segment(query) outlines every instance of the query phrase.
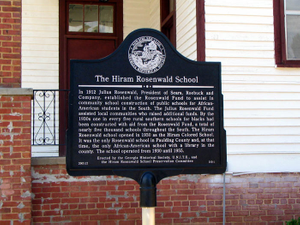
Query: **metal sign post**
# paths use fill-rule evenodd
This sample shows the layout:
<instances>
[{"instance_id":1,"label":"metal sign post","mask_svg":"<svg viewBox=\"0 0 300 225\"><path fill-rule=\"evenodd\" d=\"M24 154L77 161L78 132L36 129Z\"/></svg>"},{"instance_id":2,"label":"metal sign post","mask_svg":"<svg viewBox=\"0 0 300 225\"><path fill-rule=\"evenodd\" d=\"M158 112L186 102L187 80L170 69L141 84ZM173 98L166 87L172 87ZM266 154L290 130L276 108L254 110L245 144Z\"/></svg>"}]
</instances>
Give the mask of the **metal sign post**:
<instances>
[{"instance_id":1,"label":"metal sign post","mask_svg":"<svg viewBox=\"0 0 300 225\"><path fill-rule=\"evenodd\" d=\"M145 225L155 225L155 208L153 207L143 207L142 210L142 224Z\"/></svg>"}]
</instances>

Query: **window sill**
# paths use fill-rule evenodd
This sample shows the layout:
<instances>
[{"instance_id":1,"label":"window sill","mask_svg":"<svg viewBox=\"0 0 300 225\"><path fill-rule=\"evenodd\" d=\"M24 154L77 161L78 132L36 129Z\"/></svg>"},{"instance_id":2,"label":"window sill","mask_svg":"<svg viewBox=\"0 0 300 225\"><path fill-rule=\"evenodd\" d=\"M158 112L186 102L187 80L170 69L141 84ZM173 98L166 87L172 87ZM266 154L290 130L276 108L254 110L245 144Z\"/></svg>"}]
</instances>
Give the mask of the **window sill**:
<instances>
[{"instance_id":1,"label":"window sill","mask_svg":"<svg viewBox=\"0 0 300 225\"><path fill-rule=\"evenodd\" d=\"M300 60L285 60L281 59L279 60L275 60L275 62L278 68L279 67L295 67L297 68L298 67L299 69L300 65Z\"/></svg>"},{"instance_id":2,"label":"window sill","mask_svg":"<svg viewBox=\"0 0 300 225\"><path fill-rule=\"evenodd\" d=\"M284 67L289 68L300 68L300 64L277 64L277 67L284 68Z\"/></svg>"},{"instance_id":3,"label":"window sill","mask_svg":"<svg viewBox=\"0 0 300 225\"><path fill-rule=\"evenodd\" d=\"M43 165L58 165L60 164L65 165L66 163L66 157L32 157L31 160L31 164L32 166Z\"/></svg>"}]
</instances>

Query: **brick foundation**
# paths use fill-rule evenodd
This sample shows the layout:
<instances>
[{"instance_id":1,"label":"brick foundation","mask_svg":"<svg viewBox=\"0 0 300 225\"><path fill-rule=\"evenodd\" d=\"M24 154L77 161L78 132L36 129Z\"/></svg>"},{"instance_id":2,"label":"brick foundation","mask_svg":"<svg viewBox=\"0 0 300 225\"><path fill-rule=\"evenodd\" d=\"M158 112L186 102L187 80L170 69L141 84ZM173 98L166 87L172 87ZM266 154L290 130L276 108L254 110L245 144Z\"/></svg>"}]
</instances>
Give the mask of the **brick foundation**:
<instances>
[{"instance_id":1,"label":"brick foundation","mask_svg":"<svg viewBox=\"0 0 300 225\"><path fill-rule=\"evenodd\" d=\"M139 186L135 181L126 178L110 176L92 177L71 177L66 173L65 164L45 165L31 165L30 118L30 103L32 90L9 88L0 88L0 200L0 224L102 224L120 225L135 224L141 224L141 209L139 205ZM300 173L269 173L265 174L227 174L225 183L226 199L226 224L279 224L300 216ZM182 175L176 177L166 178L157 185L157 195L158 205L156 209L156 224L222 224L223 206L223 175Z\"/></svg>"},{"instance_id":2,"label":"brick foundation","mask_svg":"<svg viewBox=\"0 0 300 225\"><path fill-rule=\"evenodd\" d=\"M21 0L0 0L0 87L21 87Z\"/></svg>"},{"instance_id":3,"label":"brick foundation","mask_svg":"<svg viewBox=\"0 0 300 225\"><path fill-rule=\"evenodd\" d=\"M141 209L139 205L139 186L134 180L118 177L70 177L66 174L65 165L49 165L32 167L32 190L35 196L33 200L33 222L39 224L51 224L55 223L76 224L107 224L114 225L141 224ZM226 174L226 224L283 224L283 222L300 216L300 173L274 173L272 174L250 174L240 175ZM156 209L156 224L222 224L223 218L223 175L183 175L181 176L164 179L157 185L158 205Z\"/></svg>"},{"instance_id":4,"label":"brick foundation","mask_svg":"<svg viewBox=\"0 0 300 225\"><path fill-rule=\"evenodd\" d=\"M9 224L30 224L31 220L31 175L30 171L31 165L31 121L31 103L32 91L25 89L0 88L0 172L0 225Z\"/></svg>"}]
</instances>

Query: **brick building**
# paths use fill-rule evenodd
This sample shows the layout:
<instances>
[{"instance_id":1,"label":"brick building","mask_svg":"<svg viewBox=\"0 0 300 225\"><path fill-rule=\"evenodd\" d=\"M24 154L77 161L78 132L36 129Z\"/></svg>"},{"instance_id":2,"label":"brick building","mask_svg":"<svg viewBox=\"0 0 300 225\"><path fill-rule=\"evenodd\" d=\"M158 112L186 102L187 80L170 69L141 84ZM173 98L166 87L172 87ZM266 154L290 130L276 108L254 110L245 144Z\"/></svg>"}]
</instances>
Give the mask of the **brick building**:
<instances>
[{"instance_id":1,"label":"brick building","mask_svg":"<svg viewBox=\"0 0 300 225\"><path fill-rule=\"evenodd\" d=\"M299 114L300 106L299 80L300 76L299 37L300 30L299 25L300 4L295 1L271 0L244 1L232 0L186 0L167 1L151 0L144 1L134 0L87 1L51 0L0 0L0 138L0 224L141 224L141 209L139 205L139 185L131 179L112 176L72 177L66 174L64 139L65 126L64 103L65 97L62 91L68 89L69 58L101 58L111 53L132 30L144 27L154 28L165 33L179 52L192 60L222 62L222 86L224 98L224 121L227 134L228 168L224 175L182 175L163 179L157 186L158 204L156 211L156 224L222 224L224 219L227 224L279 224L300 216L300 144L299 140L300 122ZM54 115L47 124L53 129L46 134L52 141L42 144L34 136L41 125L31 112L35 107L36 89L53 90L58 94L56 107L50 106ZM80 17L83 9L94 7L105 11L106 18L96 21L101 24L94 27L90 18ZM91 32L87 24L95 29ZM107 24L100 26L103 21ZM78 15L82 22L78 22Z\"/></svg>"}]
</instances>

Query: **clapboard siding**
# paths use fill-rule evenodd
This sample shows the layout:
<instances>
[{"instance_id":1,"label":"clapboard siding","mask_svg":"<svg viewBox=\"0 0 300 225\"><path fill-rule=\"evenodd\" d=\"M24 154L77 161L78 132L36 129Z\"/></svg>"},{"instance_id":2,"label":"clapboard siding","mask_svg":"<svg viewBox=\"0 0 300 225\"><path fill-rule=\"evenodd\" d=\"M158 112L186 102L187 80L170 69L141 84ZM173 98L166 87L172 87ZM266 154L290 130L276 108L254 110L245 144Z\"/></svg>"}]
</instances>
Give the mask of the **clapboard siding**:
<instances>
[{"instance_id":1,"label":"clapboard siding","mask_svg":"<svg viewBox=\"0 0 300 225\"><path fill-rule=\"evenodd\" d=\"M59 19L58 14L59 10L58 5L58 0L42 0L38 1L32 0L23 0L22 3L22 87L37 89L58 89L59 65ZM32 150L31 152L33 157L37 157L41 156L45 157L58 156L58 146L32 146ZM35 123L35 132L38 131L41 121L34 117ZM56 107L56 120L58 120L58 101L55 107ZM51 129L53 129L52 124L53 120L52 119L46 123L48 123ZM36 103L36 110L39 110L39 106ZM56 127L56 133L58 136L58 127ZM48 132L47 136L51 136Z\"/></svg>"},{"instance_id":2,"label":"clapboard siding","mask_svg":"<svg viewBox=\"0 0 300 225\"><path fill-rule=\"evenodd\" d=\"M145 1L135 0L123 0L123 19L124 19L123 23L123 27L124 39L131 32L137 29L144 28L151 28L155 29L160 30L160 0L149 0Z\"/></svg>"},{"instance_id":3,"label":"clapboard siding","mask_svg":"<svg viewBox=\"0 0 300 225\"><path fill-rule=\"evenodd\" d=\"M227 15L232 16L236 15L243 16L253 16L258 17L256 16L267 17L271 14L273 13L272 8L272 6L268 7L260 7L260 5L257 0L257 4L253 4L250 6L241 6L228 6L224 6L222 2L220 6L214 5L216 6L210 5L211 6L206 8L205 13L211 15L221 15L225 16ZM210 4L210 2L206 2L209 3L206 5Z\"/></svg>"},{"instance_id":4,"label":"clapboard siding","mask_svg":"<svg viewBox=\"0 0 300 225\"><path fill-rule=\"evenodd\" d=\"M300 80L299 76L289 75L283 77L279 75L275 76L277 75L271 76L273 75L259 74L249 74L245 75L237 74L231 75L227 73L225 74L223 74L223 76L227 81L229 80L236 81L238 80L252 82L252 83L256 81L257 82L269 81L273 81L275 83L281 83L292 82L299 83L300 81Z\"/></svg>"},{"instance_id":5,"label":"clapboard siding","mask_svg":"<svg viewBox=\"0 0 300 225\"><path fill-rule=\"evenodd\" d=\"M299 84L288 84L287 82L281 85L277 83L264 82L259 83L257 82L249 83L251 82L240 83L236 82L234 83L231 81L227 81L223 82L223 90L224 92L231 91L235 91L236 93L241 92L262 92L260 93L269 92L274 92L280 95L280 93L285 92L292 94L295 92L299 93ZM276 98L277 94L275 97Z\"/></svg>"},{"instance_id":6,"label":"clapboard siding","mask_svg":"<svg viewBox=\"0 0 300 225\"><path fill-rule=\"evenodd\" d=\"M290 134L285 136L281 135L262 135L264 134L258 135L253 135L253 136L244 134L246 135L230 135L227 137L227 141L231 142L233 144L243 144L248 145L259 144L288 144L286 143L295 144L300 144L299 137L299 135L294 135ZM263 148L266 149L263 151L268 151L268 152L276 154L276 151L275 151L271 149L267 149ZM283 137L285 141L286 142L282 143L282 142Z\"/></svg>"},{"instance_id":7,"label":"clapboard siding","mask_svg":"<svg viewBox=\"0 0 300 225\"><path fill-rule=\"evenodd\" d=\"M206 61L220 61L222 65L222 87L224 98L224 122L227 133L228 169L234 172L241 171L283 171L283 159L282 154L295 153L293 157L300 157L300 71L296 68L275 68L274 54L273 0L244 1L236 0L205 0L206 56ZM291 166L288 171L299 171L296 166ZM266 157L274 161L265 161ZM261 159L265 163L256 163ZM262 157L262 153L267 156Z\"/></svg>"},{"instance_id":8,"label":"clapboard siding","mask_svg":"<svg viewBox=\"0 0 300 225\"><path fill-rule=\"evenodd\" d=\"M59 30L58 21L59 21L58 14L59 9L58 6L58 0L51 0L47 1L43 0L39 1L31 0L23 0L22 3L22 87L26 88L43 89L52 89L58 88L58 66L59 56L58 49Z\"/></svg>"},{"instance_id":9,"label":"clapboard siding","mask_svg":"<svg viewBox=\"0 0 300 225\"><path fill-rule=\"evenodd\" d=\"M267 33L273 33L273 29L274 29L272 24L266 24L268 25L262 24L255 24L257 25L249 24L243 24L243 26L240 26L240 24L232 24L229 26L222 24L218 24L210 23L205 25L207 26L205 27L206 31L219 31L217 32L224 31L245 32L252 32L256 33L257 32L262 33L260 32Z\"/></svg>"},{"instance_id":10,"label":"clapboard siding","mask_svg":"<svg viewBox=\"0 0 300 225\"><path fill-rule=\"evenodd\" d=\"M254 0L250 1L232 0L206 0L205 2L208 6L208 4L211 6L216 6L220 7L220 6L224 7L239 8L250 8L255 6L256 8L259 4L259 8L271 8L273 3L269 0Z\"/></svg>"},{"instance_id":11,"label":"clapboard siding","mask_svg":"<svg viewBox=\"0 0 300 225\"><path fill-rule=\"evenodd\" d=\"M134 30L141 28L149 28L150 26L150 14L149 10L150 6L150 1L130 0L124 0L123 3L123 10L124 28L123 26L124 32L124 38L131 32Z\"/></svg>"},{"instance_id":12,"label":"clapboard siding","mask_svg":"<svg viewBox=\"0 0 300 225\"><path fill-rule=\"evenodd\" d=\"M52 24L47 24L45 27L45 24L40 24L32 26L33 25L29 23L29 20L26 24L22 25L22 29L30 31L39 32L43 31L43 32L47 31L45 32L54 31L54 33L57 29L57 27L56 26Z\"/></svg>"},{"instance_id":13,"label":"clapboard siding","mask_svg":"<svg viewBox=\"0 0 300 225\"><path fill-rule=\"evenodd\" d=\"M271 118L264 119L256 118L251 118L251 123L249 123L249 121L243 118L229 118L224 121L226 127L235 127L239 129L239 127L252 127L252 126L264 128L265 127L281 127L279 128L286 127L299 127L300 125L300 119L299 117L297 118L282 118L279 120L275 120Z\"/></svg>"},{"instance_id":14,"label":"clapboard siding","mask_svg":"<svg viewBox=\"0 0 300 225\"><path fill-rule=\"evenodd\" d=\"M260 58L271 59L273 59L274 53L274 51L270 50L261 51L255 50L249 51L246 53L243 51L237 50L233 50L227 49L229 50L224 49L221 51L218 49L211 49L211 50L207 52L206 56L208 57L212 57L218 55L219 57L223 57L225 58L229 57L234 58L232 57L245 58L252 58L254 59L258 57L256 56L260 56Z\"/></svg>"},{"instance_id":15,"label":"clapboard siding","mask_svg":"<svg viewBox=\"0 0 300 225\"><path fill-rule=\"evenodd\" d=\"M34 25L34 26L39 25L37 26L44 25L51 26L55 26L55 23L56 25L58 19L54 17L48 18L41 18L33 17L33 15L31 13L24 15L24 13L21 14L27 17L22 18L22 22L25 24ZM23 10L22 10L23 12L25 11ZM37 22L36 24L35 21ZM35 20L39 20L37 21Z\"/></svg>"},{"instance_id":16,"label":"clapboard siding","mask_svg":"<svg viewBox=\"0 0 300 225\"><path fill-rule=\"evenodd\" d=\"M260 50L262 51L267 50L271 50L271 52L274 48L274 43L272 42L263 42L259 41L251 42L244 42L243 40L239 41L235 40L235 42L233 42L230 40L217 40L211 39L206 41L206 48L209 49L220 49L239 50ZM209 53L210 52L206 53L209 54Z\"/></svg>"},{"instance_id":17,"label":"clapboard siding","mask_svg":"<svg viewBox=\"0 0 300 225\"><path fill-rule=\"evenodd\" d=\"M256 126L251 126L246 127L245 126L241 127L234 127L230 129L227 133L229 135L234 135L238 136L241 132L242 130L243 135L255 135L253 134L260 135L264 135L267 133L270 135L281 135L279 136L286 135L291 135L291 133L300 133L300 127L298 126L288 126L289 129L282 129L282 127L272 126L266 126L262 127L259 129L256 128Z\"/></svg>"},{"instance_id":18,"label":"clapboard siding","mask_svg":"<svg viewBox=\"0 0 300 225\"><path fill-rule=\"evenodd\" d=\"M273 93L267 92L269 93L257 93L259 92L248 94L250 93L240 92L239 91L238 96L236 92L233 92L227 91L225 97L224 95L224 99L226 104L231 100L232 101L247 101L251 100L256 101L254 100L263 101L277 101L275 102L281 101L281 103L284 101L293 101L295 105L298 105L298 102L300 98L300 93L295 93L293 92L291 96L291 92L282 93L282 91L279 96L278 92Z\"/></svg>"},{"instance_id":19,"label":"clapboard siding","mask_svg":"<svg viewBox=\"0 0 300 225\"><path fill-rule=\"evenodd\" d=\"M265 153L259 154L259 153L251 155L244 154L240 154L230 155L230 162L228 162L228 171L236 171L241 171L241 173L250 173L273 172L289 172L293 170L299 171L299 154L289 154L286 152L282 152L284 153L276 154ZM279 145L274 145L274 149L272 146L265 146L271 149L278 150L275 148Z\"/></svg>"},{"instance_id":20,"label":"clapboard siding","mask_svg":"<svg viewBox=\"0 0 300 225\"><path fill-rule=\"evenodd\" d=\"M196 33L196 12L195 10L196 4L195 0L177 0L176 3L176 45L178 51L186 57L193 60L196 60L197 56Z\"/></svg>"},{"instance_id":21,"label":"clapboard siding","mask_svg":"<svg viewBox=\"0 0 300 225\"><path fill-rule=\"evenodd\" d=\"M272 162L272 157L280 154L282 158L283 154L294 154L295 159L299 161L299 152L298 147L299 143L294 144L292 143L286 143L282 144L282 143L261 144L256 144L252 143L251 145L237 144L232 144L231 149L232 147L231 153L228 155L231 160L235 156L242 156L236 161L230 160L229 164L232 165L238 165L240 160L248 161L246 165L253 168L244 171L243 165L239 168L231 172L255 171L260 172L267 172L260 166L262 165L257 164L257 161L260 160L262 154L266 154L269 159L265 163L270 166L276 162ZM275 167L277 172L282 171L280 172L286 171L290 171L292 167L298 166L291 164L291 168L286 167L288 161L283 161L279 159L280 163L283 164L282 166L277 164ZM252 156L256 161L251 162L247 157ZM245 151L239 151L242 147ZM292 160L290 157L289 161ZM251 152L251 154L248 153Z\"/></svg>"},{"instance_id":22,"label":"clapboard siding","mask_svg":"<svg viewBox=\"0 0 300 225\"><path fill-rule=\"evenodd\" d=\"M276 77L277 76L281 76L285 77L292 76L297 77L299 76L299 72L298 69L290 68L278 68L274 69L275 66L265 67L238 67L234 66L228 67L224 66L223 68L222 66L222 73L235 75L240 74L246 75L251 74L251 75L255 74L268 75Z\"/></svg>"},{"instance_id":23,"label":"clapboard siding","mask_svg":"<svg viewBox=\"0 0 300 225\"><path fill-rule=\"evenodd\" d=\"M267 42L271 41L274 39L274 35L271 33L266 33L260 32L262 33L241 32L228 32L210 31L212 32L207 32L206 37L207 40L211 40L230 41L249 41L256 42L254 41Z\"/></svg>"},{"instance_id":24,"label":"clapboard siding","mask_svg":"<svg viewBox=\"0 0 300 225\"><path fill-rule=\"evenodd\" d=\"M261 99L257 100L237 100L231 101L227 100L225 105L226 109L241 109L239 108L248 109L291 109L289 110L296 109L300 110L300 104L297 104L297 100L292 101L290 100L286 100L279 103L281 104L278 104L279 101L274 100L274 99L266 101L264 100L259 100Z\"/></svg>"},{"instance_id":25,"label":"clapboard siding","mask_svg":"<svg viewBox=\"0 0 300 225\"><path fill-rule=\"evenodd\" d=\"M160 0L150 0L150 28L157 29L155 30L160 30Z\"/></svg>"},{"instance_id":26,"label":"clapboard siding","mask_svg":"<svg viewBox=\"0 0 300 225\"><path fill-rule=\"evenodd\" d=\"M240 24L254 24L261 25L272 24L273 22L273 18L266 17L262 16L247 16L247 17L240 15L211 15L211 17L206 17L210 15L206 13L205 15L206 15L205 21L208 23L215 23L228 25L233 24L237 24L237 22Z\"/></svg>"},{"instance_id":27,"label":"clapboard siding","mask_svg":"<svg viewBox=\"0 0 300 225\"><path fill-rule=\"evenodd\" d=\"M299 154L299 150L298 148L299 142L294 143L296 142L290 143L289 142L283 143L276 142L268 143L255 143L252 139L250 144L245 145L244 140L242 144L237 142L231 144L232 146L232 151L233 152L229 153L229 159L233 155L251 155L255 157L256 154L257 160L258 160L261 154L268 154L269 157L272 157L272 155L283 154L283 153L288 154ZM278 165L277 171L283 171L281 165ZM233 161L232 164L239 163ZM244 151L240 151L241 147ZM254 168L259 170L261 168L257 167L259 168ZM242 167L239 171L242 172ZM299 160L299 155L297 155L297 156ZM260 172L264 172L262 169ZM280 136L277 137L281 137L281 134Z\"/></svg>"},{"instance_id":28,"label":"clapboard siding","mask_svg":"<svg viewBox=\"0 0 300 225\"><path fill-rule=\"evenodd\" d=\"M264 109L226 109L226 107L225 106L224 118L226 119L230 118L232 119L237 118L244 119L248 119L249 123L251 123L251 119L253 118L254 119L258 118L263 119L275 119L273 120L284 118L291 118L291 119L295 118L295 119L299 118L299 110L293 109L268 109L270 110ZM280 140L283 141L285 140Z\"/></svg>"}]
</instances>

